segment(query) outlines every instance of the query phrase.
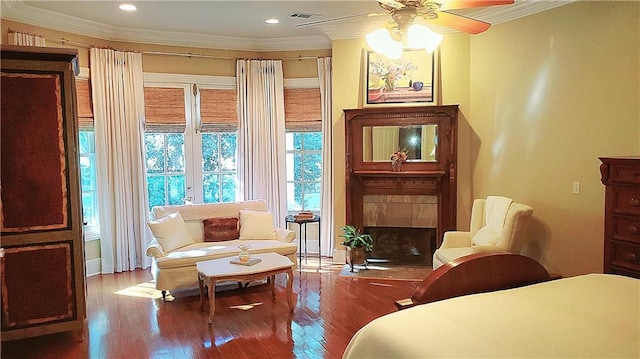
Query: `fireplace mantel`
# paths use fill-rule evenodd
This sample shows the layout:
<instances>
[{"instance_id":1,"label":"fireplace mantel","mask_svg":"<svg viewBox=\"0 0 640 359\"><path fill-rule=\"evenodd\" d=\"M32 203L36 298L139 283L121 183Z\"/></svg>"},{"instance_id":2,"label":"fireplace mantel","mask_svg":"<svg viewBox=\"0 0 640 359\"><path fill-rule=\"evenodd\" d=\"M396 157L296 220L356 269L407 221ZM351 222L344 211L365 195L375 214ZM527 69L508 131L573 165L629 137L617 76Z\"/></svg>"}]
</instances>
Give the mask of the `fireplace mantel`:
<instances>
[{"instance_id":1,"label":"fireplace mantel","mask_svg":"<svg viewBox=\"0 0 640 359\"><path fill-rule=\"evenodd\" d=\"M457 156L457 123L458 105L441 106L399 107L384 107L344 110L346 131L346 222L363 229L363 195L414 196L428 195L437 197L437 217L436 242L439 247L444 231L455 229L456 217L456 203L457 183L456 178ZM369 154L381 148L376 148L375 139L371 134L377 128L384 130L391 128L396 131L408 128L422 128L423 135L427 126L432 132L433 157L412 159L402 164L399 172L392 171L391 159L373 159ZM421 137L422 144L427 140ZM393 131L390 136L396 136ZM404 149L399 146L396 150Z\"/></svg>"}]
</instances>

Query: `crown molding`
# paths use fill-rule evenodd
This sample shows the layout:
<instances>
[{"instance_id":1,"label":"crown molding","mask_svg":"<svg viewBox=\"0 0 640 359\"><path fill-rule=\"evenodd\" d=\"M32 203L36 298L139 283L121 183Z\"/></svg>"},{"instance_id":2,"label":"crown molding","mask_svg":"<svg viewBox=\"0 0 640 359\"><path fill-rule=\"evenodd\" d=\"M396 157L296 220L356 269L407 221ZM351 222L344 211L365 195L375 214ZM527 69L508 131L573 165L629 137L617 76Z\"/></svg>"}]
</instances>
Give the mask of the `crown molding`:
<instances>
[{"instance_id":1,"label":"crown molding","mask_svg":"<svg viewBox=\"0 0 640 359\"><path fill-rule=\"evenodd\" d=\"M1 1L2 18L31 25L88 37L92 37L104 40L112 41L161 45L248 51L283 51L331 49L331 39L321 36L262 39L231 37L178 32L159 31L140 29L121 28L29 6L24 4L20 1Z\"/></svg>"}]
</instances>

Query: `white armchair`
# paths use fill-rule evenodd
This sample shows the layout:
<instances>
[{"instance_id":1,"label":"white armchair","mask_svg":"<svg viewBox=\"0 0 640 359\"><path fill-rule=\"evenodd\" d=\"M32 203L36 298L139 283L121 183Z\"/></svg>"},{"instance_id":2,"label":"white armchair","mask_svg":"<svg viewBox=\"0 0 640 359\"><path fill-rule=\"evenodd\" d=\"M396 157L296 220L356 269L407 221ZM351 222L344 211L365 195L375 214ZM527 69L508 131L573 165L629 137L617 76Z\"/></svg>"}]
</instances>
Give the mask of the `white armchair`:
<instances>
[{"instance_id":1,"label":"white armchair","mask_svg":"<svg viewBox=\"0 0 640 359\"><path fill-rule=\"evenodd\" d=\"M510 198L495 196L490 196L485 199L476 199L473 204L471 216L470 231L449 231L444 233L442 245L435 252L433 258L433 270L443 264L463 256L480 252L500 252L504 251L512 253L519 254L526 239L526 229L533 212L530 206L514 202Z\"/></svg>"}]
</instances>

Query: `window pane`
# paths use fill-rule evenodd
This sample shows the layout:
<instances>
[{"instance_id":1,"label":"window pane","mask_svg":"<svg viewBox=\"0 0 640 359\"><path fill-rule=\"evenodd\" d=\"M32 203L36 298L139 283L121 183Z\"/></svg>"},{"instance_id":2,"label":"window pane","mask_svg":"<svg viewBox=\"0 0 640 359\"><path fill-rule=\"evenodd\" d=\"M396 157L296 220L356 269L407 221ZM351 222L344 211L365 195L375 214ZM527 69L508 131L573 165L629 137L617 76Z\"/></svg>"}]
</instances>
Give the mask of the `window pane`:
<instances>
[{"instance_id":1,"label":"window pane","mask_svg":"<svg viewBox=\"0 0 640 359\"><path fill-rule=\"evenodd\" d=\"M319 211L320 209L321 196L319 192L318 193L306 194L305 197L305 202L304 206L305 210L315 211Z\"/></svg>"},{"instance_id":2,"label":"window pane","mask_svg":"<svg viewBox=\"0 0 640 359\"><path fill-rule=\"evenodd\" d=\"M300 201L297 201L299 198L295 196L295 184L291 182L292 183L287 183L287 196L288 210L291 211L298 211L302 210L302 206Z\"/></svg>"},{"instance_id":3,"label":"window pane","mask_svg":"<svg viewBox=\"0 0 640 359\"><path fill-rule=\"evenodd\" d=\"M219 188L218 175L214 174L203 174L203 203L212 203L219 202L219 198L218 194L219 192Z\"/></svg>"},{"instance_id":4,"label":"window pane","mask_svg":"<svg viewBox=\"0 0 640 359\"><path fill-rule=\"evenodd\" d=\"M92 170L91 161L89 157L81 154L80 161L80 169L81 181L82 191L91 191L93 186L93 174Z\"/></svg>"},{"instance_id":5,"label":"window pane","mask_svg":"<svg viewBox=\"0 0 640 359\"><path fill-rule=\"evenodd\" d=\"M184 173L185 169L184 142L184 134L167 134L167 173Z\"/></svg>"},{"instance_id":6,"label":"window pane","mask_svg":"<svg viewBox=\"0 0 640 359\"><path fill-rule=\"evenodd\" d=\"M296 150L302 150L303 148L303 133L294 133L293 142L293 149Z\"/></svg>"},{"instance_id":7,"label":"window pane","mask_svg":"<svg viewBox=\"0 0 640 359\"><path fill-rule=\"evenodd\" d=\"M304 172L303 163L303 157L302 153L296 153L293 155L294 171L294 181L301 181L304 179L303 176L303 170Z\"/></svg>"},{"instance_id":8,"label":"window pane","mask_svg":"<svg viewBox=\"0 0 640 359\"><path fill-rule=\"evenodd\" d=\"M169 196L168 201L170 205L184 204L185 192L185 175L179 175L177 176L167 176L168 182L168 192Z\"/></svg>"},{"instance_id":9,"label":"window pane","mask_svg":"<svg viewBox=\"0 0 640 359\"><path fill-rule=\"evenodd\" d=\"M287 132L285 135L286 147L286 151L290 151L294 150L293 142L294 140L294 133L292 132Z\"/></svg>"},{"instance_id":10,"label":"window pane","mask_svg":"<svg viewBox=\"0 0 640 359\"><path fill-rule=\"evenodd\" d=\"M202 147L203 169L204 172L216 171L219 167L218 160L218 136L215 134L204 133L202 136Z\"/></svg>"},{"instance_id":11,"label":"window pane","mask_svg":"<svg viewBox=\"0 0 640 359\"><path fill-rule=\"evenodd\" d=\"M146 161L147 173L164 173L164 134L145 134L145 155Z\"/></svg>"},{"instance_id":12,"label":"window pane","mask_svg":"<svg viewBox=\"0 0 640 359\"><path fill-rule=\"evenodd\" d=\"M94 201L94 192L82 192L83 215L83 219L87 226L93 226L97 225L97 215L95 212L96 205Z\"/></svg>"},{"instance_id":13,"label":"window pane","mask_svg":"<svg viewBox=\"0 0 640 359\"><path fill-rule=\"evenodd\" d=\"M165 185L164 176L148 176L147 180L148 188L148 193L149 203L150 207L156 206L160 206L165 205L165 197L166 199L165 190Z\"/></svg>"},{"instance_id":14,"label":"window pane","mask_svg":"<svg viewBox=\"0 0 640 359\"><path fill-rule=\"evenodd\" d=\"M304 143L304 149L308 151L314 151L312 150L321 151L322 147L322 139L321 132L305 132L307 133L303 133Z\"/></svg>"},{"instance_id":15,"label":"window pane","mask_svg":"<svg viewBox=\"0 0 640 359\"><path fill-rule=\"evenodd\" d=\"M236 185L236 177L235 173L233 174L224 174L222 180L222 201L224 202L235 201Z\"/></svg>"},{"instance_id":16,"label":"window pane","mask_svg":"<svg viewBox=\"0 0 640 359\"><path fill-rule=\"evenodd\" d=\"M81 154L95 153L94 136L94 132L92 131L80 131L79 134L79 150Z\"/></svg>"},{"instance_id":17,"label":"window pane","mask_svg":"<svg viewBox=\"0 0 640 359\"><path fill-rule=\"evenodd\" d=\"M234 133L221 134L221 158L222 168L225 170L236 170L236 165L237 161L236 157L236 153L237 135Z\"/></svg>"},{"instance_id":18,"label":"window pane","mask_svg":"<svg viewBox=\"0 0 640 359\"><path fill-rule=\"evenodd\" d=\"M320 181L321 177L322 170L321 165L321 154L311 153L307 153L304 157L304 165L303 169L304 173L303 175L304 180L309 181Z\"/></svg>"}]
</instances>

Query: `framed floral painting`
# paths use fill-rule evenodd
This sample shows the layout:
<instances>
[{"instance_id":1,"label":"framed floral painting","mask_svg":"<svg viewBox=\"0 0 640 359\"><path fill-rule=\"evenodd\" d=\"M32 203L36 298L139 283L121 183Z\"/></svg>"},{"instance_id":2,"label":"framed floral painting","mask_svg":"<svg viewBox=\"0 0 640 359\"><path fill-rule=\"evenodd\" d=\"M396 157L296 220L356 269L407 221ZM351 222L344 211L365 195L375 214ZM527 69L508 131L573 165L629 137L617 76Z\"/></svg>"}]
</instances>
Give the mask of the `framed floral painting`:
<instances>
[{"instance_id":1,"label":"framed floral painting","mask_svg":"<svg viewBox=\"0 0 640 359\"><path fill-rule=\"evenodd\" d=\"M365 58L366 67L365 92L365 105L390 104L435 104L435 72L434 55L422 50L404 50L401 59L391 59L371 51L366 51Z\"/></svg>"}]
</instances>

